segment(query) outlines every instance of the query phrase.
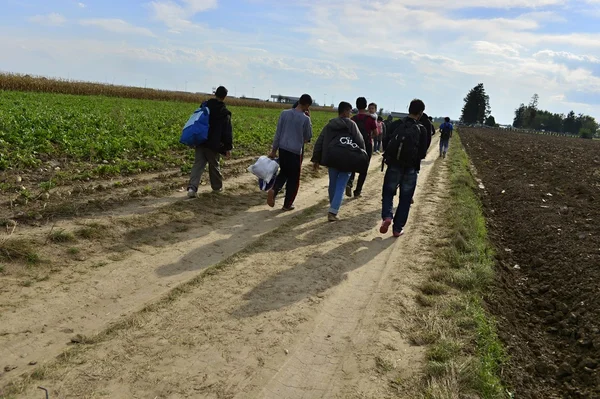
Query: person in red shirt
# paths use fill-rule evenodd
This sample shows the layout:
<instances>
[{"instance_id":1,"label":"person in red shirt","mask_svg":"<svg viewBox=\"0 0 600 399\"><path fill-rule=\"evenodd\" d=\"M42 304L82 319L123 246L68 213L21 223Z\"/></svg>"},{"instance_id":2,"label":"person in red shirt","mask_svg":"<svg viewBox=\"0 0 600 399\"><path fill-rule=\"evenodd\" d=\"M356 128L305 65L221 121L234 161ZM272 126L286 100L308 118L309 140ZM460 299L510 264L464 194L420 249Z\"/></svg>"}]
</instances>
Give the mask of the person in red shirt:
<instances>
[{"instance_id":1,"label":"person in red shirt","mask_svg":"<svg viewBox=\"0 0 600 399\"><path fill-rule=\"evenodd\" d=\"M352 117L352 120L357 124L365 142L365 149L369 156L369 163L373 152L373 144L372 139L377 133L377 127L376 120L367 112L367 100L363 97L359 97L356 101L356 106L359 113ZM359 173L359 176L356 187L354 191L354 197L360 197L361 195L362 189L366 179L368 170L368 165L367 169ZM355 177L355 173L352 173L347 185L345 194L350 198L352 195L352 190Z\"/></svg>"}]
</instances>

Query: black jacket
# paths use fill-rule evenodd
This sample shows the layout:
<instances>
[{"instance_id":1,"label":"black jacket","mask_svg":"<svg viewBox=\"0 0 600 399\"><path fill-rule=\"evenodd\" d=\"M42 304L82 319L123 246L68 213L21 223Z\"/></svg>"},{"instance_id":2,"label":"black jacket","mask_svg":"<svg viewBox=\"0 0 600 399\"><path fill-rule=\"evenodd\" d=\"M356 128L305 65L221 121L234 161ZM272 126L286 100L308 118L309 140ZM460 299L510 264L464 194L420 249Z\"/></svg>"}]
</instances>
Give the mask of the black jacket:
<instances>
[{"instance_id":1,"label":"black jacket","mask_svg":"<svg viewBox=\"0 0 600 399\"><path fill-rule=\"evenodd\" d=\"M430 145L432 140L432 136L434 135L435 131L434 127L430 120L429 119L427 114L425 113L424 112L419 122L425 127L429 134L428 135L428 142L427 147L428 149Z\"/></svg>"},{"instance_id":2,"label":"black jacket","mask_svg":"<svg viewBox=\"0 0 600 399\"><path fill-rule=\"evenodd\" d=\"M311 161L320 165L330 167L328 160L327 150L332 142L341 138L349 134L352 139L360 148L365 149L365 144L361 133L355 122L350 119L338 117L333 119L324 127L314 146Z\"/></svg>"},{"instance_id":3,"label":"black jacket","mask_svg":"<svg viewBox=\"0 0 600 399\"><path fill-rule=\"evenodd\" d=\"M210 111L208 139L201 147L205 147L222 154L233 149L233 139L231 119L231 113L227 108L224 102L218 100L213 98L213 99L208 100L207 105Z\"/></svg>"},{"instance_id":4,"label":"black jacket","mask_svg":"<svg viewBox=\"0 0 600 399\"><path fill-rule=\"evenodd\" d=\"M399 125L405 121L410 126L413 124L417 124L419 128L420 132L419 141L419 160L414 166L416 170L420 170L421 160L426 158L428 149L430 145L431 141L430 133L425 126L420 123L409 117L405 117L405 118L394 121L390 126L390 128L386 137L385 136L382 144L384 151L393 136L395 131Z\"/></svg>"}]
</instances>

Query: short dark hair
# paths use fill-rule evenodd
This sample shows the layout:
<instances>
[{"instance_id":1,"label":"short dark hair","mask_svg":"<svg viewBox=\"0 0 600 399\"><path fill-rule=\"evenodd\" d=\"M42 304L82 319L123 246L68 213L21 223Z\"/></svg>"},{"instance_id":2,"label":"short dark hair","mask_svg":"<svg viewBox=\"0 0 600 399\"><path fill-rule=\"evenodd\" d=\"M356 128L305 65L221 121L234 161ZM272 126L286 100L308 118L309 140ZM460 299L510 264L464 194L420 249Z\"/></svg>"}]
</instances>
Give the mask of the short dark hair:
<instances>
[{"instance_id":1,"label":"short dark hair","mask_svg":"<svg viewBox=\"0 0 600 399\"><path fill-rule=\"evenodd\" d=\"M226 98L228 94L228 90L223 86L219 86L215 92L215 97L219 98L220 99L224 99Z\"/></svg>"},{"instance_id":2,"label":"short dark hair","mask_svg":"<svg viewBox=\"0 0 600 399\"><path fill-rule=\"evenodd\" d=\"M377 108L377 104L372 102L372 103L369 104L368 107L375 106L373 107Z\"/></svg>"},{"instance_id":3,"label":"short dark hair","mask_svg":"<svg viewBox=\"0 0 600 399\"><path fill-rule=\"evenodd\" d=\"M413 100L412 100L409 106L409 114L413 115L417 115L423 113L425 109L425 105L423 101L419 99L415 99Z\"/></svg>"},{"instance_id":4,"label":"short dark hair","mask_svg":"<svg viewBox=\"0 0 600 399\"><path fill-rule=\"evenodd\" d=\"M432 121L433 121L433 117L431 116L429 116L429 120Z\"/></svg>"},{"instance_id":5,"label":"short dark hair","mask_svg":"<svg viewBox=\"0 0 600 399\"><path fill-rule=\"evenodd\" d=\"M367 108L367 101L365 97L358 97L356 101L356 106L359 110L363 110Z\"/></svg>"},{"instance_id":6,"label":"short dark hair","mask_svg":"<svg viewBox=\"0 0 600 399\"><path fill-rule=\"evenodd\" d=\"M312 98L311 96L307 94L303 94L298 101L299 105L306 105L311 106L313 102Z\"/></svg>"},{"instance_id":7,"label":"short dark hair","mask_svg":"<svg viewBox=\"0 0 600 399\"><path fill-rule=\"evenodd\" d=\"M383 121L383 117L382 116L378 116L378 121Z\"/></svg>"},{"instance_id":8,"label":"short dark hair","mask_svg":"<svg viewBox=\"0 0 600 399\"><path fill-rule=\"evenodd\" d=\"M338 115L340 115L344 113L352 110L352 106L350 103L342 101L342 102L339 103L338 108Z\"/></svg>"},{"instance_id":9,"label":"short dark hair","mask_svg":"<svg viewBox=\"0 0 600 399\"><path fill-rule=\"evenodd\" d=\"M444 118L445 122L449 122L448 123L450 122L450 118L448 117L446 117Z\"/></svg>"}]
</instances>

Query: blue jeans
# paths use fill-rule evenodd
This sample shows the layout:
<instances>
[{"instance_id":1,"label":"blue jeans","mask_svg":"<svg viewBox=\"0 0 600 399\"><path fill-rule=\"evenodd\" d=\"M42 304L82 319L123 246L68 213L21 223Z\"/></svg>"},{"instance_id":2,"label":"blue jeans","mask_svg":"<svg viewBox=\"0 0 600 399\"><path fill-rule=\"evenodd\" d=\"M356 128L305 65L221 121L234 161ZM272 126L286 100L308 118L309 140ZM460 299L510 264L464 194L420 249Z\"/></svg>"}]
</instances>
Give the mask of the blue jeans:
<instances>
[{"instance_id":1,"label":"blue jeans","mask_svg":"<svg viewBox=\"0 0 600 399\"><path fill-rule=\"evenodd\" d=\"M381 150L381 146L382 142L380 135L379 137L375 137L373 140L374 144L373 148L373 152L376 152Z\"/></svg>"},{"instance_id":2,"label":"blue jeans","mask_svg":"<svg viewBox=\"0 0 600 399\"><path fill-rule=\"evenodd\" d=\"M329 195L330 207L329 212L337 215L341 206L346 186L351 174L350 172L342 172L337 170L333 168L329 168Z\"/></svg>"},{"instance_id":3,"label":"blue jeans","mask_svg":"<svg viewBox=\"0 0 600 399\"><path fill-rule=\"evenodd\" d=\"M411 205L411 201L415 192L417 181L418 173L415 168L405 168L397 166L388 166L384 179L382 199L382 219L393 218L393 232L401 232L407 221ZM393 212L393 203L398 187L400 187L400 200L395 215Z\"/></svg>"},{"instance_id":4,"label":"blue jeans","mask_svg":"<svg viewBox=\"0 0 600 399\"><path fill-rule=\"evenodd\" d=\"M445 153L448 151L449 145L449 139L440 139L440 153Z\"/></svg>"}]
</instances>

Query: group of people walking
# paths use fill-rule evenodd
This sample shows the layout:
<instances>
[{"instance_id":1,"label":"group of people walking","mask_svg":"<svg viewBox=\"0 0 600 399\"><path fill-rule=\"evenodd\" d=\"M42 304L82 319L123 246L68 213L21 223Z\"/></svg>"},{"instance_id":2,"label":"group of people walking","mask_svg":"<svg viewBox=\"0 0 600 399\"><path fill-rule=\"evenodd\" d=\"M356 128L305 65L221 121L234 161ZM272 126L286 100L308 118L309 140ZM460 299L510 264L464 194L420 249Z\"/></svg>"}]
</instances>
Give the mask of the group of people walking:
<instances>
[{"instance_id":1,"label":"group of people walking","mask_svg":"<svg viewBox=\"0 0 600 399\"><path fill-rule=\"evenodd\" d=\"M366 98L360 96L356 101L357 112L352 117L353 107L349 102L341 102L338 107L338 117L333 119L324 127L314 145L311 161L315 170L322 166L328 167L329 176L329 201L328 220L332 222L339 220L339 213L344 196L357 198L361 197L373 155L381 154L381 170L386 167L382 190L381 233L386 235L391 227L394 238L403 235L415 191L422 160L426 157L435 130L431 117L425 115L425 103L417 98L410 102L408 116L394 121L390 114L385 122L382 116L377 114L377 104L367 102ZM299 188L305 145L312 140L313 134L310 111L313 101L310 95L304 93L292 108L281 112L269 157L279 161L279 172L267 194L267 204L274 208L278 195L285 189L282 211L294 210L294 204ZM206 143L196 148L196 155L188 190L188 196L195 197L201 176L208 163L210 183L213 191L221 191L223 186L219 163L220 155L229 156L233 146L231 114L224 103L228 91L223 87L218 87L214 99L209 100L210 117L209 138ZM446 158L449 140L454 128L447 117L440 127L440 157ZM394 198L398 194L401 199L394 214Z\"/></svg>"}]
</instances>

